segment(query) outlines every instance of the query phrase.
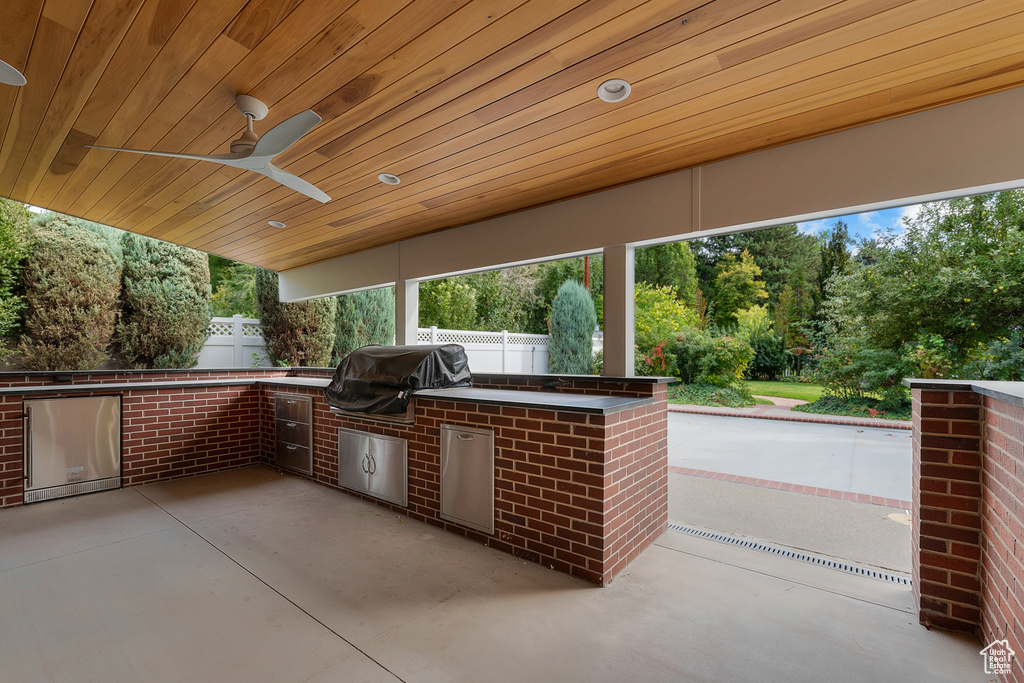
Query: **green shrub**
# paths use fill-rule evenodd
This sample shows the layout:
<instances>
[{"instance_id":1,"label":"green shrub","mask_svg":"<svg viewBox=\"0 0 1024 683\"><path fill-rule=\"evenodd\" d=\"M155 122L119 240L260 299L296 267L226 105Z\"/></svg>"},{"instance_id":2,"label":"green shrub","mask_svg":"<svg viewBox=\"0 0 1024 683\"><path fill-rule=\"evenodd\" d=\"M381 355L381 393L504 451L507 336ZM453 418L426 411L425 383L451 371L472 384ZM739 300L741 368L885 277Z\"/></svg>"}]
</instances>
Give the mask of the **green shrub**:
<instances>
[{"instance_id":1,"label":"green shrub","mask_svg":"<svg viewBox=\"0 0 1024 683\"><path fill-rule=\"evenodd\" d=\"M754 356L745 373L746 379L775 380L785 371L791 355L785 348L782 336L773 331L773 322L766 305L757 305L737 312L737 336L746 341L754 349Z\"/></svg>"},{"instance_id":2,"label":"green shrub","mask_svg":"<svg viewBox=\"0 0 1024 683\"><path fill-rule=\"evenodd\" d=\"M477 320L477 292L469 283L459 278L449 278L419 283L419 327L435 326L444 329L457 329L470 330L475 329Z\"/></svg>"},{"instance_id":3,"label":"green shrub","mask_svg":"<svg viewBox=\"0 0 1024 683\"><path fill-rule=\"evenodd\" d=\"M899 400L907 394L901 383L902 378L910 375L910 368L904 355L897 351L872 347L865 337L854 337L833 337L825 347L818 349L815 357L816 367L808 373L811 379L825 387L825 393L846 401L874 393L883 400Z\"/></svg>"},{"instance_id":4,"label":"green shrub","mask_svg":"<svg viewBox=\"0 0 1024 683\"><path fill-rule=\"evenodd\" d=\"M662 341L645 351L637 350L635 357L635 374L639 376L674 377L678 374L675 356L666 350L667 341Z\"/></svg>"},{"instance_id":5,"label":"green shrub","mask_svg":"<svg viewBox=\"0 0 1024 683\"><path fill-rule=\"evenodd\" d=\"M550 372L562 374L589 374L592 366L593 334L598 321L593 301L585 288L578 282L571 280L562 284L552 304L551 323L551 334L549 346Z\"/></svg>"},{"instance_id":6,"label":"green shrub","mask_svg":"<svg viewBox=\"0 0 1024 683\"><path fill-rule=\"evenodd\" d=\"M635 306L635 342L642 349L650 349L659 343L673 339L684 328L697 326L698 322L697 315L694 309L687 306L677 298L675 290L668 286L656 287L643 282L636 282L634 300Z\"/></svg>"},{"instance_id":7,"label":"green shrub","mask_svg":"<svg viewBox=\"0 0 1024 683\"><path fill-rule=\"evenodd\" d=\"M117 330L121 350L128 365L139 368L187 368L195 366L207 335L210 294L208 259L202 252L132 233L122 233L121 244L124 258L122 315Z\"/></svg>"},{"instance_id":8,"label":"green shrub","mask_svg":"<svg viewBox=\"0 0 1024 683\"><path fill-rule=\"evenodd\" d=\"M29 254L29 223L30 215L26 207L20 203L0 198L0 354L4 351L1 339L10 335L18 321L19 315L25 305L25 297L16 292L20 283L22 260Z\"/></svg>"},{"instance_id":9,"label":"green shrub","mask_svg":"<svg viewBox=\"0 0 1024 683\"><path fill-rule=\"evenodd\" d=\"M368 344L385 345L392 345L395 334L395 308L393 288L382 288L338 296L336 300L337 304L333 364L337 363L355 349Z\"/></svg>"},{"instance_id":10,"label":"green shrub","mask_svg":"<svg viewBox=\"0 0 1024 683\"><path fill-rule=\"evenodd\" d=\"M108 359L106 351L113 337L120 295L121 263L114 247L97 226L69 217L55 215L30 230L32 257L26 261L22 276L26 297L25 332L19 347L24 365L35 370L85 370L97 368Z\"/></svg>"},{"instance_id":11,"label":"green shrub","mask_svg":"<svg viewBox=\"0 0 1024 683\"><path fill-rule=\"evenodd\" d=\"M259 268L256 273L256 288L257 310L271 363L276 366L295 366L326 367L330 363L335 337L335 320L337 305L332 297L291 303L279 301L278 277L275 272Z\"/></svg>"},{"instance_id":12,"label":"green shrub","mask_svg":"<svg viewBox=\"0 0 1024 683\"><path fill-rule=\"evenodd\" d=\"M705 331L689 328L682 331L667 349L675 357L682 382L724 387L735 385L739 383L754 356L754 350L748 343L737 337L731 336L715 336Z\"/></svg>"},{"instance_id":13,"label":"green shrub","mask_svg":"<svg viewBox=\"0 0 1024 683\"><path fill-rule=\"evenodd\" d=\"M967 368L965 373L968 377L996 381L1024 381L1024 332L1018 331L1013 332L1009 337L1000 337L981 347L978 351L977 356Z\"/></svg>"}]
</instances>

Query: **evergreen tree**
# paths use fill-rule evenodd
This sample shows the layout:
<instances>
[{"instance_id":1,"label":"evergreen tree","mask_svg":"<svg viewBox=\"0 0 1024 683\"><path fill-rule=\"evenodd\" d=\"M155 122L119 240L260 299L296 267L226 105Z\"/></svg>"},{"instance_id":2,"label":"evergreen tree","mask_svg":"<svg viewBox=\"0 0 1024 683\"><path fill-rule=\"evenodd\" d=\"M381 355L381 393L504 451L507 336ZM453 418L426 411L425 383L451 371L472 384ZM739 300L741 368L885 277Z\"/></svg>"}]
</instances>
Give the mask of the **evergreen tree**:
<instances>
[{"instance_id":1,"label":"evergreen tree","mask_svg":"<svg viewBox=\"0 0 1024 683\"><path fill-rule=\"evenodd\" d=\"M569 280L583 281L584 259L580 257L541 264L538 271L537 295L539 299L533 309L526 331L538 334L548 334L553 301L563 283ZM589 292L595 307L599 325L603 324L603 257L599 255L590 256L591 286Z\"/></svg>"},{"instance_id":2,"label":"evergreen tree","mask_svg":"<svg viewBox=\"0 0 1024 683\"><path fill-rule=\"evenodd\" d=\"M597 323L597 318L592 299L584 287L577 281L571 280L564 283L559 289L552 304L551 323L551 336L549 344L550 369L552 373L567 374L590 374L593 356L593 336Z\"/></svg>"},{"instance_id":3,"label":"evergreen tree","mask_svg":"<svg viewBox=\"0 0 1024 683\"><path fill-rule=\"evenodd\" d=\"M19 348L24 365L35 370L95 370L108 359L106 351L113 337L120 294L121 264L119 255L99 226L69 217L53 214L30 228L32 257L26 262L22 275L26 298L25 329Z\"/></svg>"},{"instance_id":4,"label":"evergreen tree","mask_svg":"<svg viewBox=\"0 0 1024 683\"><path fill-rule=\"evenodd\" d=\"M299 302L280 302L279 297L278 273L260 268L256 273L256 288L257 310L271 363L280 366L326 367L330 362L335 339L335 320L337 305L334 298L325 298Z\"/></svg>"},{"instance_id":5,"label":"evergreen tree","mask_svg":"<svg viewBox=\"0 0 1024 683\"><path fill-rule=\"evenodd\" d=\"M695 257L689 245L685 242L673 243L640 248L635 250L634 280L638 283L643 282L655 288L670 287L676 292L676 297L687 306L694 306L696 302L697 278Z\"/></svg>"},{"instance_id":6,"label":"evergreen tree","mask_svg":"<svg viewBox=\"0 0 1024 683\"><path fill-rule=\"evenodd\" d=\"M837 221L828 231L819 235L821 264L818 275L818 288L815 303L815 312L819 311L821 302L825 295L827 283L834 274L846 272L852 258L849 248L852 242L847 225L842 221Z\"/></svg>"},{"instance_id":7,"label":"evergreen tree","mask_svg":"<svg viewBox=\"0 0 1024 683\"><path fill-rule=\"evenodd\" d=\"M752 307L768 297L764 284L760 279L761 271L749 253L745 249L738 259L732 254L727 254L723 257L716 270L714 309L715 322L723 326L733 326L736 322L736 315L738 311Z\"/></svg>"},{"instance_id":8,"label":"evergreen tree","mask_svg":"<svg viewBox=\"0 0 1024 683\"><path fill-rule=\"evenodd\" d=\"M395 304L393 288L380 288L339 296L335 299L337 303L334 350L332 364L337 364L352 351L364 345L392 345L395 335Z\"/></svg>"},{"instance_id":9,"label":"evergreen tree","mask_svg":"<svg viewBox=\"0 0 1024 683\"><path fill-rule=\"evenodd\" d=\"M210 281L207 256L199 251L127 232L122 234L121 243L124 258L122 315L117 330L118 339L126 362L135 368L187 368L195 366L206 338L209 324Z\"/></svg>"},{"instance_id":10,"label":"evergreen tree","mask_svg":"<svg viewBox=\"0 0 1024 683\"><path fill-rule=\"evenodd\" d=\"M256 267L251 265L232 261L226 265L218 264L218 273L216 277L211 272L211 285L213 292L210 302L210 311L212 316L223 317L230 317L237 314L249 319L256 318L255 276Z\"/></svg>"},{"instance_id":11,"label":"evergreen tree","mask_svg":"<svg viewBox=\"0 0 1024 683\"><path fill-rule=\"evenodd\" d=\"M16 292L19 287L22 261L29 253L29 227L30 215L26 207L20 203L0 198L0 353L3 352L2 339L12 332L18 321L19 314L24 307L24 297Z\"/></svg>"}]
</instances>

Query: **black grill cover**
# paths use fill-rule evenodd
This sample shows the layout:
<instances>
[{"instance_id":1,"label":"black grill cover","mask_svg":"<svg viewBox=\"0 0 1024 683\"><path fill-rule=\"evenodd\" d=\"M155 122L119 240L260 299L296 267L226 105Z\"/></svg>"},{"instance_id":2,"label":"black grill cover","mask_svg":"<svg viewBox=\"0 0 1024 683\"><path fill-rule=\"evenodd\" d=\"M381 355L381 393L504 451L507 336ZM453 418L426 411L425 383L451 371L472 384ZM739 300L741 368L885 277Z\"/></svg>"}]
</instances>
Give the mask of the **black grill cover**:
<instances>
[{"instance_id":1,"label":"black grill cover","mask_svg":"<svg viewBox=\"0 0 1024 683\"><path fill-rule=\"evenodd\" d=\"M445 345L381 346L374 345L358 348L341 361L330 384L324 391L325 399L331 405L344 411L386 415L405 412L412 394L416 390L471 386L471 375L465 350L460 344Z\"/></svg>"}]
</instances>

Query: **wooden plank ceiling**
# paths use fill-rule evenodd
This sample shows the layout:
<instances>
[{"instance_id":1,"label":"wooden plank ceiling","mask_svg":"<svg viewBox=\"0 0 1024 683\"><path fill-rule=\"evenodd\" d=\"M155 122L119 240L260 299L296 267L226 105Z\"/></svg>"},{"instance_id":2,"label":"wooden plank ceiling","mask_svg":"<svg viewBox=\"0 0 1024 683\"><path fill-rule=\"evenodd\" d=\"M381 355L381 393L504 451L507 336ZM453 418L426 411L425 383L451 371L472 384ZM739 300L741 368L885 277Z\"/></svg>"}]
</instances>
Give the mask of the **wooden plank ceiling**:
<instances>
[{"instance_id":1,"label":"wooden plank ceiling","mask_svg":"<svg viewBox=\"0 0 1024 683\"><path fill-rule=\"evenodd\" d=\"M26 74L26 87L0 86L0 195L280 271L422 234L1024 84L1024 3L995 0L140 0L3 0L0 4L0 57ZM269 104L269 116L256 124L257 134L308 108L324 120L273 163L325 190L333 199L323 205L254 173L211 163L88 149L89 144L203 154L224 153L246 126L232 99L240 92ZM595 97L599 83L614 76L633 84L630 98L610 105ZM401 176L399 186L378 182L381 171ZM268 228L267 220L284 221L287 229Z\"/></svg>"}]
</instances>

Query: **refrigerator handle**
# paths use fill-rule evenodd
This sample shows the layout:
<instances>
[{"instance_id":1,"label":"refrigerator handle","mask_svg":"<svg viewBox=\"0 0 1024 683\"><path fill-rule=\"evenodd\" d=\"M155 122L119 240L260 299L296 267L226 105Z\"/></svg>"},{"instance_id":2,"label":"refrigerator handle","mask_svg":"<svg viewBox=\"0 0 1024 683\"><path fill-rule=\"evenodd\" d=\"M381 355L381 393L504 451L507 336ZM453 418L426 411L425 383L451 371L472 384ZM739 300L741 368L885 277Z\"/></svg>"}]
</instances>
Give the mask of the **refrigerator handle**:
<instances>
[{"instance_id":1,"label":"refrigerator handle","mask_svg":"<svg viewBox=\"0 0 1024 683\"><path fill-rule=\"evenodd\" d=\"M24 460L24 469L23 478L26 480L25 489L32 489L32 432L33 428L32 407L26 405L26 411L23 417L24 441L24 452L23 456Z\"/></svg>"}]
</instances>

